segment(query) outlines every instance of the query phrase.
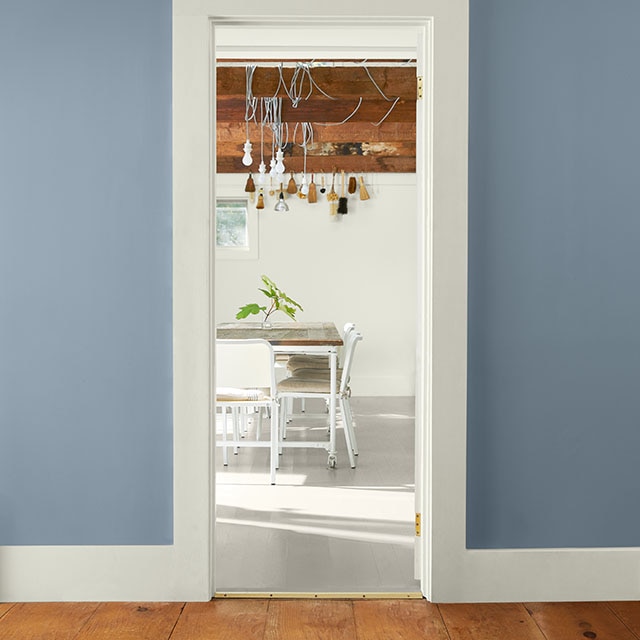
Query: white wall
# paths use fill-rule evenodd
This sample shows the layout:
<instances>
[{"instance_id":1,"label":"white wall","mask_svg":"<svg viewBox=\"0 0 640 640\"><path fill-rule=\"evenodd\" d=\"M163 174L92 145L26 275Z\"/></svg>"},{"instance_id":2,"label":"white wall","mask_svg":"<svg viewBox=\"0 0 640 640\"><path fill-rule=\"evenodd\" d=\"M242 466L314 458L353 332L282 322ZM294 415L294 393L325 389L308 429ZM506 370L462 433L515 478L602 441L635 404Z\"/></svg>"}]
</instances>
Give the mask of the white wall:
<instances>
[{"instance_id":1,"label":"white wall","mask_svg":"<svg viewBox=\"0 0 640 640\"><path fill-rule=\"evenodd\" d=\"M262 302L263 295L257 291L262 273L268 275L289 295L303 305L305 311L296 317L301 321L334 321L340 329L346 322L355 322L365 339L359 346L354 363L352 388L354 395L413 395L415 390L416 296L416 174L365 174L365 181L371 199L359 201L359 190L348 199L348 215L330 216L326 197L318 193L318 203L310 204L294 195L287 197L288 213L273 212L276 198L266 195L266 208L259 211L251 204L251 214L258 219L259 250L257 259L241 260L216 259L216 306L218 322L233 321L238 307L248 302ZM217 175L217 197L245 197L244 188L247 175ZM285 314L277 314L273 320L287 321Z\"/></svg>"}]
</instances>

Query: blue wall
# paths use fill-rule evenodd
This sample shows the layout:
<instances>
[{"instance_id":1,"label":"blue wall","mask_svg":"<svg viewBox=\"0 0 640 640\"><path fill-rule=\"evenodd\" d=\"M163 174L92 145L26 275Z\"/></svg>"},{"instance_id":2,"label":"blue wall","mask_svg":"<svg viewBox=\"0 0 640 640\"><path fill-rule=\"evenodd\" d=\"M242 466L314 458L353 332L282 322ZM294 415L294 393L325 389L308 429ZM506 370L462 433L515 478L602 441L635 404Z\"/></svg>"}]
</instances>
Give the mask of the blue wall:
<instances>
[{"instance_id":1,"label":"blue wall","mask_svg":"<svg viewBox=\"0 0 640 640\"><path fill-rule=\"evenodd\" d=\"M0 33L0 544L166 544L172 542L171 178L171 0L56 0L18 0L1 4Z\"/></svg>"},{"instance_id":2,"label":"blue wall","mask_svg":"<svg viewBox=\"0 0 640 640\"><path fill-rule=\"evenodd\" d=\"M637 460L640 449L640 43L640 3L634 0L471 0L470 75L469 311L468 434L468 546L484 548L637 546L640 542L640 483Z\"/></svg>"},{"instance_id":3,"label":"blue wall","mask_svg":"<svg viewBox=\"0 0 640 640\"><path fill-rule=\"evenodd\" d=\"M169 0L18 0L2 5L0 41L0 544L164 544L172 541L171 306L171 4ZM640 324L639 265L640 45L636 33L640 12L637 0L471 0L468 545L474 547L637 546L640 529L637 453L640 449Z\"/></svg>"}]
</instances>

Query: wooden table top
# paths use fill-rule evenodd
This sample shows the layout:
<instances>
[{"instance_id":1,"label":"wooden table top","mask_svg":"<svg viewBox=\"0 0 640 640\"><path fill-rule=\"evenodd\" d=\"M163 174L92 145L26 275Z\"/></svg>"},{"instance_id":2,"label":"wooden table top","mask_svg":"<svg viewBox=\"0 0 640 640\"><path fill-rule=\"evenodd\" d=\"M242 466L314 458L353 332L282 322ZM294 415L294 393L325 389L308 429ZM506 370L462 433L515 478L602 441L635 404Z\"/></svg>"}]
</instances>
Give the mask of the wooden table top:
<instances>
[{"instance_id":1,"label":"wooden table top","mask_svg":"<svg viewBox=\"0 0 640 640\"><path fill-rule=\"evenodd\" d=\"M218 323L216 334L219 339L241 339L260 338L265 339L274 346L343 346L343 341L334 323L330 322L273 322L270 328L264 328L260 322Z\"/></svg>"}]
</instances>

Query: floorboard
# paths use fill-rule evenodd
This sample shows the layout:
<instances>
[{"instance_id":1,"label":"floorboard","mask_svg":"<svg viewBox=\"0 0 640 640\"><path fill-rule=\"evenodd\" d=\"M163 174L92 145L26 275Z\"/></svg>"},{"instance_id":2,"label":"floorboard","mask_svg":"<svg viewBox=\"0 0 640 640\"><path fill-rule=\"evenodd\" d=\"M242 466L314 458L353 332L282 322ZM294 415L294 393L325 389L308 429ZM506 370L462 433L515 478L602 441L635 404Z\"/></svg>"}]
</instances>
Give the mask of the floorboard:
<instances>
[{"instance_id":1,"label":"floorboard","mask_svg":"<svg viewBox=\"0 0 640 640\"><path fill-rule=\"evenodd\" d=\"M438 606L448 633L451 640L547 640L528 613L527 609L521 604L442 604ZM568 636L562 640L570 640Z\"/></svg>"},{"instance_id":2,"label":"floorboard","mask_svg":"<svg viewBox=\"0 0 640 640\"><path fill-rule=\"evenodd\" d=\"M354 601L353 606L357 640L421 640L425 639L434 640L450 640L436 605L423 600L409 601L383 600L381 601Z\"/></svg>"},{"instance_id":3,"label":"floorboard","mask_svg":"<svg viewBox=\"0 0 640 640\"><path fill-rule=\"evenodd\" d=\"M626 602L612 602L608 604L611 609L634 634L640 638L640 602L634 601L630 601Z\"/></svg>"},{"instance_id":4,"label":"floorboard","mask_svg":"<svg viewBox=\"0 0 640 640\"><path fill-rule=\"evenodd\" d=\"M181 616L170 638L176 640L263 640L267 618L267 613L270 602L265 600L216 600L204 603L189 603L185 606ZM161 635L156 640L164 640Z\"/></svg>"},{"instance_id":5,"label":"floorboard","mask_svg":"<svg viewBox=\"0 0 640 640\"><path fill-rule=\"evenodd\" d=\"M98 608L87 623L75 638L75 640L155 640L169 637L180 616L183 607L183 603L103 603Z\"/></svg>"},{"instance_id":6,"label":"floorboard","mask_svg":"<svg viewBox=\"0 0 640 640\"><path fill-rule=\"evenodd\" d=\"M0 640L74 640L98 607L98 603L20 603L12 607L0 620Z\"/></svg>"},{"instance_id":7,"label":"floorboard","mask_svg":"<svg viewBox=\"0 0 640 640\"><path fill-rule=\"evenodd\" d=\"M14 603L0 603L0 620L14 605Z\"/></svg>"},{"instance_id":8,"label":"floorboard","mask_svg":"<svg viewBox=\"0 0 640 640\"><path fill-rule=\"evenodd\" d=\"M607 604L608 603L530 603L526 606L532 617L543 632L546 640L581 640L585 639L614 640L638 640L637 636L619 619Z\"/></svg>"},{"instance_id":9,"label":"floorboard","mask_svg":"<svg viewBox=\"0 0 640 640\"><path fill-rule=\"evenodd\" d=\"M264 636L265 640L352 640L356 637L352 602L347 600L302 600L296 601L275 600L270 601L268 621Z\"/></svg>"}]
</instances>

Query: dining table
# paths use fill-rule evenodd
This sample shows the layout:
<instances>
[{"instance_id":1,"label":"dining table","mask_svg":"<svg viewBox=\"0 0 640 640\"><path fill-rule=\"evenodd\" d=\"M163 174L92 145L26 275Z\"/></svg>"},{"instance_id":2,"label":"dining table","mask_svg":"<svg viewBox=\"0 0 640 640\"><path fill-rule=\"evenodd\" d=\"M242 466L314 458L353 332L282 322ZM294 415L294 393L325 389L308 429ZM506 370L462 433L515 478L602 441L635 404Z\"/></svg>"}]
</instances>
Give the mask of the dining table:
<instances>
[{"instance_id":1,"label":"dining table","mask_svg":"<svg viewBox=\"0 0 640 640\"><path fill-rule=\"evenodd\" d=\"M272 345L275 354L320 354L327 355L329 359L330 373L329 418L329 440L318 442L311 441L280 443L280 446L295 447L322 447L328 450L328 467L335 468L337 463L336 444L336 418L337 358L338 348L343 345L343 340L334 322L275 322L269 323L244 321L242 322L224 322L216 325L216 335L217 339L264 339Z\"/></svg>"}]
</instances>

